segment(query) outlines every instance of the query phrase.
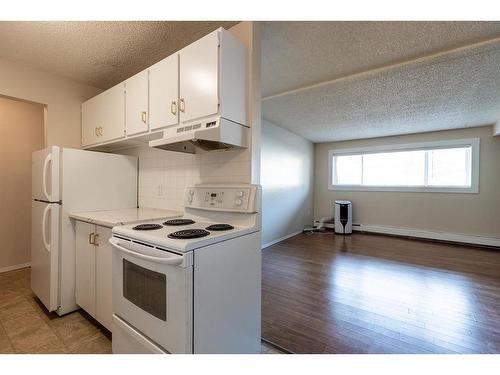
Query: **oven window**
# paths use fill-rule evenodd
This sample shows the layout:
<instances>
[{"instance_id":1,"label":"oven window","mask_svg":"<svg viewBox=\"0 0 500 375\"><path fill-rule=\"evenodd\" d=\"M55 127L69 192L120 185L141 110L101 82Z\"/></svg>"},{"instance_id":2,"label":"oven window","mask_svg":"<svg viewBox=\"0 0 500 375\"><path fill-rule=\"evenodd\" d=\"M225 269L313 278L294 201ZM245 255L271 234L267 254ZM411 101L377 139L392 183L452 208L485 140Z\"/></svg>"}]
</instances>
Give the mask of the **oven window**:
<instances>
[{"instance_id":1,"label":"oven window","mask_svg":"<svg viewBox=\"0 0 500 375\"><path fill-rule=\"evenodd\" d=\"M166 321L166 275L139 266L123 258L123 294L125 298L140 308L161 320Z\"/></svg>"}]
</instances>

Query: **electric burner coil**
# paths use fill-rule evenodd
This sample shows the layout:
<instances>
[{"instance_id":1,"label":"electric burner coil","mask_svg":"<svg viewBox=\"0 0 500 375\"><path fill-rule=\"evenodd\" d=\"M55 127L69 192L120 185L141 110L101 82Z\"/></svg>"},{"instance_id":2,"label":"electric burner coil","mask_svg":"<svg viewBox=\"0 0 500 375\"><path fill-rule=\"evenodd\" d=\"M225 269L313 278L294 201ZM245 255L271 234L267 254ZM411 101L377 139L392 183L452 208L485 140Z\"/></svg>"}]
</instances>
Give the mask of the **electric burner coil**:
<instances>
[{"instance_id":1,"label":"electric burner coil","mask_svg":"<svg viewBox=\"0 0 500 375\"><path fill-rule=\"evenodd\" d=\"M231 230L235 228L231 225L229 224L214 224L205 228L206 230L211 231L220 231Z\"/></svg>"},{"instance_id":2,"label":"electric burner coil","mask_svg":"<svg viewBox=\"0 0 500 375\"><path fill-rule=\"evenodd\" d=\"M159 224L150 223L148 224L140 224L133 227L132 229L140 231L155 230L163 228L163 226Z\"/></svg>"},{"instance_id":3,"label":"electric burner coil","mask_svg":"<svg viewBox=\"0 0 500 375\"><path fill-rule=\"evenodd\" d=\"M190 219L172 219L164 222L163 224L167 226L177 226L194 224L196 222Z\"/></svg>"},{"instance_id":4,"label":"electric burner coil","mask_svg":"<svg viewBox=\"0 0 500 375\"><path fill-rule=\"evenodd\" d=\"M168 235L169 238L176 239L189 239L198 238L206 236L210 234L208 231L201 229L188 229L184 230L178 231L172 233Z\"/></svg>"}]
</instances>

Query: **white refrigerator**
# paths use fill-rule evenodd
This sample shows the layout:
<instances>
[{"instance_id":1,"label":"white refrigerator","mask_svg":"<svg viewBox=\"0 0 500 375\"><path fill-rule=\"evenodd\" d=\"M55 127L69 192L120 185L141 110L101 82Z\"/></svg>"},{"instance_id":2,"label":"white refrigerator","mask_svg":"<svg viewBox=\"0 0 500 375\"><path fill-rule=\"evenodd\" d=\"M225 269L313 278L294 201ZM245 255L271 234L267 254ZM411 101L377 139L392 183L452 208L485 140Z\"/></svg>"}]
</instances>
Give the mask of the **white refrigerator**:
<instances>
[{"instance_id":1,"label":"white refrigerator","mask_svg":"<svg viewBox=\"0 0 500 375\"><path fill-rule=\"evenodd\" d=\"M49 311L56 311L60 316L78 309L75 299L75 233L74 222L68 217L71 212L131 208L137 207L137 179L138 161L136 157L64 148L54 146L34 152L32 156L32 207L31 272L31 289Z\"/></svg>"}]
</instances>

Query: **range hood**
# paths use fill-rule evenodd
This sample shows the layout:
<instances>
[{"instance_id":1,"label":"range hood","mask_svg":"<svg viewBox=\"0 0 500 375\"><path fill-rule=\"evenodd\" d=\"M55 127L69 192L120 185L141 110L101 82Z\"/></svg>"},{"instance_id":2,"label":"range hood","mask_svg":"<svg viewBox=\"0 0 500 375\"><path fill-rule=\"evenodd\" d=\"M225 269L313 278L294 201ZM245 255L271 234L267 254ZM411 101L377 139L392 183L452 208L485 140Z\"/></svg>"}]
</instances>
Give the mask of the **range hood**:
<instances>
[{"instance_id":1,"label":"range hood","mask_svg":"<svg viewBox=\"0 0 500 375\"><path fill-rule=\"evenodd\" d=\"M165 130L162 138L155 140L149 142L149 146L165 150L195 154L218 150L227 150L241 148L247 148L249 139L249 128L240 124L221 117L215 117L217 118L205 119L199 122L194 122L188 125L184 124L170 127Z\"/></svg>"}]
</instances>

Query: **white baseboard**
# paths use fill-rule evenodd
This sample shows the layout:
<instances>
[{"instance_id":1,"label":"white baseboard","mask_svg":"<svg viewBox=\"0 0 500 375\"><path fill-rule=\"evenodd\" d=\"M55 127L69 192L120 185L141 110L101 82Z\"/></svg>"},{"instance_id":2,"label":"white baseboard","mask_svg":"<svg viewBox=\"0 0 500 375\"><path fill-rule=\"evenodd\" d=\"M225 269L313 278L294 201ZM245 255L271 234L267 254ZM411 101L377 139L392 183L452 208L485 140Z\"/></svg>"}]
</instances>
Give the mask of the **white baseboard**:
<instances>
[{"instance_id":1,"label":"white baseboard","mask_svg":"<svg viewBox=\"0 0 500 375\"><path fill-rule=\"evenodd\" d=\"M477 245L483 245L487 246L500 247L500 238L453 233L445 232L439 232L424 230L383 226L361 224L359 225L353 225L353 230L355 231L376 233L394 235L437 240L461 243Z\"/></svg>"},{"instance_id":2,"label":"white baseboard","mask_svg":"<svg viewBox=\"0 0 500 375\"><path fill-rule=\"evenodd\" d=\"M4 267L0 268L0 273L2 273L7 272L24 268L30 267L30 263L29 262L27 263L20 264Z\"/></svg>"},{"instance_id":3,"label":"white baseboard","mask_svg":"<svg viewBox=\"0 0 500 375\"><path fill-rule=\"evenodd\" d=\"M277 243L292 237L301 233L302 233L302 229L301 231L294 232L290 234L277 239L262 245L260 249L264 249L273 245Z\"/></svg>"}]
</instances>

